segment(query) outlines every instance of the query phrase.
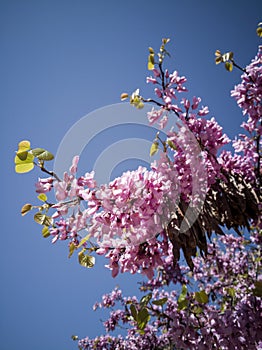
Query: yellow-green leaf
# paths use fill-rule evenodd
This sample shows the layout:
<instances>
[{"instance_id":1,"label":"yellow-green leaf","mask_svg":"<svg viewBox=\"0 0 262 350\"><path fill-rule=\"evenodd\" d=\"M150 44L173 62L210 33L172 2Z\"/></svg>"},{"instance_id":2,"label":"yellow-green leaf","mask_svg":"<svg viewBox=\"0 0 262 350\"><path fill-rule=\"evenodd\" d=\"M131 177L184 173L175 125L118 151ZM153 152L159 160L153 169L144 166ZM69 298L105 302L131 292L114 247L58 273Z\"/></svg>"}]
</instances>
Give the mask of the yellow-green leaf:
<instances>
[{"instance_id":1,"label":"yellow-green leaf","mask_svg":"<svg viewBox=\"0 0 262 350\"><path fill-rule=\"evenodd\" d=\"M147 65L148 70L153 70L154 68L154 64L152 62L148 61L148 67Z\"/></svg>"},{"instance_id":2,"label":"yellow-green leaf","mask_svg":"<svg viewBox=\"0 0 262 350\"><path fill-rule=\"evenodd\" d=\"M142 109L144 106L144 104L140 99L139 103L136 103L135 106L137 109Z\"/></svg>"},{"instance_id":3,"label":"yellow-green leaf","mask_svg":"<svg viewBox=\"0 0 262 350\"><path fill-rule=\"evenodd\" d=\"M131 304L130 307L130 311L132 316L135 321L137 321L137 310L135 305L133 304Z\"/></svg>"},{"instance_id":4,"label":"yellow-green leaf","mask_svg":"<svg viewBox=\"0 0 262 350\"><path fill-rule=\"evenodd\" d=\"M21 152L16 152L17 157L22 161L26 160L28 153L28 151L19 151Z\"/></svg>"},{"instance_id":5,"label":"yellow-green leaf","mask_svg":"<svg viewBox=\"0 0 262 350\"><path fill-rule=\"evenodd\" d=\"M151 47L147 48L149 49L149 53L152 54L154 54L154 49Z\"/></svg>"},{"instance_id":6,"label":"yellow-green leaf","mask_svg":"<svg viewBox=\"0 0 262 350\"><path fill-rule=\"evenodd\" d=\"M181 294L179 295L178 302L178 310L183 310L187 308L188 306L187 291L187 287L188 286L184 285L183 284Z\"/></svg>"},{"instance_id":7,"label":"yellow-green leaf","mask_svg":"<svg viewBox=\"0 0 262 350\"><path fill-rule=\"evenodd\" d=\"M168 146L174 150L177 150L177 148L175 144L169 139L167 141Z\"/></svg>"},{"instance_id":8,"label":"yellow-green leaf","mask_svg":"<svg viewBox=\"0 0 262 350\"><path fill-rule=\"evenodd\" d=\"M69 253L68 258L70 258L73 254L76 249L78 248L76 246L72 241L69 246Z\"/></svg>"},{"instance_id":9,"label":"yellow-green leaf","mask_svg":"<svg viewBox=\"0 0 262 350\"><path fill-rule=\"evenodd\" d=\"M18 147L18 152L21 152L30 150L30 142L26 140L22 140L24 141L19 142Z\"/></svg>"},{"instance_id":10,"label":"yellow-green leaf","mask_svg":"<svg viewBox=\"0 0 262 350\"><path fill-rule=\"evenodd\" d=\"M30 210L31 212L31 210L33 206L30 204L25 204L21 209L21 214L22 216L26 215Z\"/></svg>"},{"instance_id":11,"label":"yellow-green leaf","mask_svg":"<svg viewBox=\"0 0 262 350\"><path fill-rule=\"evenodd\" d=\"M258 36L261 37L262 37L262 27L258 27L256 31Z\"/></svg>"},{"instance_id":12,"label":"yellow-green leaf","mask_svg":"<svg viewBox=\"0 0 262 350\"><path fill-rule=\"evenodd\" d=\"M222 61L222 56L218 57L216 57L215 62L216 64L220 64Z\"/></svg>"},{"instance_id":13,"label":"yellow-green leaf","mask_svg":"<svg viewBox=\"0 0 262 350\"><path fill-rule=\"evenodd\" d=\"M122 101L126 100L129 96L129 94L127 93L122 93L121 96L121 101Z\"/></svg>"},{"instance_id":14,"label":"yellow-green leaf","mask_svg":"<svg viewBox=\"0 0 262 350\"><path fill-rule=\"evenodd\" d=\"M25 159L19 159L21 158L16 155L14 160L15 162L15 164L19 164L32 163L34 160L34 156L30 153L27 152L26 157Z\"/></svg>"},{"instance_id":15,"label":"yellow-green leaf","mask_svg":"<svg viewBox=\"0 0 262 350\"><path fill-rule=\"evenodd\" d=\"M163 45L167 44L170 40L170 38L163 38L162 41Z\"/></svg>"},{"instance_id":16,"label":"yellow-green leaf","mask_svg":"<svg viewBox=\"0 0 262 350\"><path fill-rule=\"evenodd\" d=\"M92 234L88 234L83 238L82 238L78 246L76 247L79 248L90 239L91 235Z\"/></svg>"},{"instance_id":17,"label":"yellow-green leaf","mask_svg":"<svg viewBox=\"0 0 262 350\"><path fill-rule=\"evenodd\" d=\"M40 194L36 197L41 201L46 202L47 200L47 196L43 193Z\"/></svg>"},{"instance_id":18,"label":"yellow-green leaf","mask_svg":"<svg viewBox=\"0 0 262 350\"><path fill-rule=\"evenodd\" d=\"M84 254L85 249L82 250L82 251L78 253L78 260L80 265L87 268L92 268L94 266L95 262L95 258L93 256L87 255Z\"/></svg>"},{"instance_id":19,"label":"yellow-green leaf","mask_svg":"<svg viewBox=\"0 0 262 350\"><path fill-rule=\"evenodd\" d=\"M194 295L196 301L202 304L204 304L208 303L208 296L204 290L203 290L199 292L195 292Z\"/></svg>"},{"instance_id":20,"label":"yellow-green leaf","mask_svg":"<svg viewBox=\"0 0 262 350\"><path fill-rule=\"evenodd\" d=\"M147 305L151 299L152 298L152 294L151 292L141 298L140 302L140 306L143 307Z\"/></svg>"},{"instance_id":21,"label":"yellow-green leaf","mask_svg":"<svg viewBox=\"0 0 262 350\"><path fill-rule=\"evenodd\" d=\"M153 156L158 150L159 145L158 141L154 141L152 145L151 144L150 152L150 156Z\"/></svg>"},{"instance_id":22,"label":"yellow-green leaf","mask_svg":"<svg viewBox=\"0 0 262 350\"><path fill-rule=\"evenodd\" d=\"M153 70L154 68L154 63L155 65L154 58L154 54L150 54L148 57L148 70Z\"/></svg>"},{"instance_id":23,"label":"yellow-green leaf","mask_svg":"<svg viewBox=\"0 0 262 350\"><path fill-rule=\"evenodd\" d=\"M233 69L233 65L232 62L226 62L225 65L226 71L227 69L230 73Z\"/></svg>"},{"instance_id":24,"label":"yellow-green leaf","mask_svg":"<svg viewBox=\"0 0 262 350\"><path fill-rule=\"evenodd\" d=\"M262 281L260 280L258 282L257 280L254 284L255 288L253 291L253 294L258 297L262 297Z\"/></svg>"},{"instance_id":25,"label":"yellow-green leaf","mask_svg":"<svg viewBox=\"0 0 262 350\"><path fill-rule=\"evenodd\" d=\"M41 225L49 226L52 225L53 221L53 219L51 217L46 215L47 214L43 214L39 212L34 215L34 218L35 222Z\"/></svg>"},{"instance_id":26,"label":"yellow-green leaf","mask_svg":"<svg viewBox=\"0 0 262 350\"><path fill-rule=\"evenodd\" d=\"M147 309L148 308L144 308L140 309L137 315L137 321L138 327L140 330L144 330L144 328L145 328L147 324L150 319L150 315Z\"/></svg>"},{"instance_id":27,"label":"yellow-green leaf","mask_svg":"<svg viewBox=\"0 0 262 350\"><path fill-rule=\"evenodd\" d=\"M34 148L36 149L32 149L32 154L40 160L47 161L54 159L54 155L50 152L44 149L40 148Z\"/></svg>"},{"instance_id":28,"label":"yellow-green leaf","mask_svg":"<svg viewBox=\"0 0 262 350\"><path fill-rule=\"evenodd\" d=\"M18 173L25 173L31 171L34 167L34 157L31 153L27 153L26 158L24 159L20 159L16 154L14 161L16 165L15 167L15 171Z\"/></svg>"},{"instance_id":29,"label":"yellow-green leaf","mask_svg":"<svg viewBox=\"0 0 262 350\"><path fill-rule=\"evenodd\" d=\"M15 170L18 173L26 173L30 171L34 168L34 164L32 163L28 163L30 164L22 164L16 165Z\"/></svg>"},{"instance_id":30,"label":"yellow-green leaf","mask_svg":"<svg viewBox=\"0 0 262 350\"><path fill-rule=\"evenodd\" d=\"M46 238L50 236L50 232L48 226L44 226L42 229L42 235L45 239Z\"/></svg>"},{"instance_id":31,"label":"yellow-green leaf","mask_svg":"<svg viewBox=\"0 0 262 350\"><path fill-rule=\"evenodd\" d=\"M156 300L155 300L151 302L155 305L162 306L167 302L168 298L166 297Z\"/></svg>"}]
</instances>

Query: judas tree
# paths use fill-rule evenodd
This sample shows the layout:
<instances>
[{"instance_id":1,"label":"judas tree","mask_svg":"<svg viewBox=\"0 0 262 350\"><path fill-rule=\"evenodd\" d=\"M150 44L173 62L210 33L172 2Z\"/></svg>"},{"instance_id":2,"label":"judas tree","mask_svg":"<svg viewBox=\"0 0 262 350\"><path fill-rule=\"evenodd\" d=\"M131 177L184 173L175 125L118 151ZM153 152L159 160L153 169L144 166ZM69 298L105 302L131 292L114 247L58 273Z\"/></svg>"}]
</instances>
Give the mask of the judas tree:
<instances>
[{"instance_id":1,"label":"judas tree","mask_svg":"<svg viewBox=\"0 0 262 350\"><path fill-rule=\"evenodd\" d=\"M243 112L242 132L232 142L214 118L208 119L208 106L202 106L200 97L188 98L187 79L176 71L169 72L163 64L169 55L166 47L170 39L163 39L159 51L149 48L148 68L151 73L146 82L154 86L155 98L148 98L142 95L138 89L132 93L122 93L121 100L128 99L134 108L142 109L146 103L153 107L146 115L150 125L157 125L159 129L149 151L152 156L158 152L159 156L148 168L140 167L134 171L128 171L106 184L98 185L93 171L80 176L76 173L80 156L73 157L71 168L60 177L46 167L46 162L53 159L53 155L42 148L32 148L29 141L20 141L15 159L16 172L23 173L37 167L48 176L39 178L36 184L36 190L40 204L25 204L21 210L22 216L35 209L34 220L42 226L42 236L51 238L52 243L62 240L68 240L69 258L77 251L80 265L90 268L95 265L95 256L104 255L108 260L108 266L114 278L119 272L142 273L149 281L141 283L140 289L144 294L142 298L123 296L119 288L106 295L93 308L110 308L110 316L104 323L106 334L93 339L85 338L78 343L80 349L256 349L262 346L262 326L260 321L262 313L261 249L261 180L262 47L259 47L258 54L244 70L235 62L232 51L224 54L216 50L216 64L224 63L227 70L231 71L235 67L242 70L241 83L235 87L231 94ZM126 326L126 336L114 336L109 334L119 326ZM48 199L47 194L54 189L54 200ZM187 265L179 260L182 251ZM232 152L224 149L226 144L231 144ZM261 37L261 26L257 32Z\"/></svg>"}]
</instances>

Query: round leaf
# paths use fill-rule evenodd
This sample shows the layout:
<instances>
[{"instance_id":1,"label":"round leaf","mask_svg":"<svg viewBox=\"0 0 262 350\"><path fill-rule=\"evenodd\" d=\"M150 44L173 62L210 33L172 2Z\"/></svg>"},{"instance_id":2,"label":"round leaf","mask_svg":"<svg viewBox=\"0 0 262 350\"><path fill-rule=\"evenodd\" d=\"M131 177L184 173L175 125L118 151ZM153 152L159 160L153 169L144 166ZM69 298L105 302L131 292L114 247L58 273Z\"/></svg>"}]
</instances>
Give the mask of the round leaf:
<instances>
[{"instance_id":1,"label":"round leaf","mask_svg":"<svg viewBox=\"0 0 262 350\"><path fill-rule=\"evenodd\" d=\"M127 93L122 93L121 96L121 101L122 101L126 100L129 96Z\"/></svg>"},{"instance_id":2,"label":"round leaf","mask_svg":"<svg viewBox=\"0 0 262 350\"><path fill-rule=\"evenodd\" d=\"M50 236L50 232L48 226L44 226L42 230L42 235L45 239L46 238Z\"/></svg>"},{"instance_id":3,"label":"round leaf","mask_svg":"<svg viewBox=\"0 0 262 350\"><path fill-rule=\"evenodd\" d=\"M53 219L51 217L46 215L47 214L43 214L39 212L34 215L34 218L35 222L41 225L49 226L52 225L53 221Z\"/></svg>"},{"instance_id":4,"label":"round leaf","mask_svg":"<svg viewBox=\"0 0 262 350\"><path fill-rule=\"evenodd\" d=\"M23 161L26 160L28 153L28 151L20 151L16 153L18 158Z\"/></svg>"},{"instance_id":5,"label":"round leaf","mask_svg":"<svg viewBox=\"0 0 262 350\"><path fill-rule=\"evenodd\" d=\"M130 307L130 311L132 316L135 321L137 321L137 310L135 305L133 304L131 304Z\"/></svg>"},{"instance_id":6,"label":"round leaf","mask_svg":"<svg viewBox=\"0 0 262 350\"><path fill-rule=\"evenodd\" d=\"M30 204L25 204L21 209L21 214L22 216L26 215L30 210L31 212L31 210L33 206Z\"/></svg>"},{"instance_id":7,"label":"round leaf","mask_svg":"<svg viewBox=\"0 0 262 350\"><path fill-rule=\"evenodd\" d=\"M262 37L262 27L258 27L256 31L258 36L261 37Z\"/></svg>"},{"instance_id":8,"label":"round leaf","mask_svg":"<svg viewBox=\"0 0 262 350\"><path fill-rule=\"evenodd\" d=\"M230 73L233 69L233 65L232 62L226 62L225 65L226 70L230 71Z\"/></svg>"},{"instance_id":9,"label":"round leaf","mask_svg":"<svg viewBox=\"0 0 262 350\"><path fill-rule=\"evenodd\" d=\"M156 141L151 145L150 152L150 156L152 156L157 153L159 145L160 144Z\"/></svg>"},{"instance_id":10,"label":"round leaf","mask_svg":"<svg viewBox=\"0 0 262 350\"><path fill-rule=\"evenodd\" d=\"M199 292L195 292L195 300L200 303L203 304L209 303L208 302L208 296L204 290L203 290Z\"/></svg>"},{"instance_id":11,"label":"round leaf","mask_svg":"<svg viewBox=\"0 0 262 350\"><path fill-rule=\"evenodd\" d=\"M78 260L80 265L87 268L92 268L94 266L95 262L95 258L93 256L85 255L83 249L78 255Z\"/></svg>"},{"instance_id":12,"label":"round leaf","mask_svg":"<svg viewBox=\"0 0 262 350\"><path fill-rule=\"evenodd\" d=\"M34 168L34 157L32 154L28 153L25 159L20 159L16 154L14 161L16 165L15 170L18 173L24 173L28 172Z\"/></svg>"},{"instance_id":13,"label":"round leaf","mask_svg":"<svg viewBox=\"0 0 262 350\"><path fill-rule=\"evenodd\" d=\"M19 164L15 166L15 171L18 173L26 173L30 171L34 168L34 164L32 163L26 163L22 164Z\"/></svg>"},{"instance_id":14,"label":"round leaf","mask_svg":"<svg viewBox=\"0 0 262 350\"><path fill-rule=\"evenodd\" d=\"M152 297L152 293L150 293L146 295L141 298L140 302L140 306L142 307L146 306L151 299Z\"/></svg>"},{"instance_id":15,"label":"round leaf","mask_svg":"<svg viewBox=\"0 0 262 350\"><path fill-rule=\"evenodd\" d=\"M26 140L21 141L18 145L18 152L28 151L29 150L31 146L30 147L30 142Z\"/></svg>"},{"instance_id":16,"label":"round leaf","mask_svg":"<svg viewBox=\"0 0 262 350\"><path fill-rule=\"evenodd\" d=\"M167 302L168 298L166 297L162 298L161 299L152 301L153 304L155 305L162 306Z\"/></svg>"},{"instance_id":17,"label":"round leaf","mask_svg":"<svg viewBox=\"0 0 262 350\"><path fill-rule=\"evenodd\" d=\"M47 161L54 159L54 155L48 151L44 149L40 148L36 148L32 150L32 154L40 160Z\"/></svg>"},{"instance_id":18,"label":"round leaf","mask_svg":"<svg viewBox=\"0 0 262 350\"><path fill-rule=\"evenodd\" d=\"M42 193L38 195L37 198L42 201L45 202L47 201L47 196L43 193Z\"/></svg>"},{"instance_id":19,"label":"round leaf","mask_svg":"<svg viewBox=\"0 0 262 350\"><path fill-rule=\"evenodd\" d=\"M142 330L144 329L150 319L150 315L147 309L146 308L142 308L141 311L140 309L137 315L137 320L138 328Z\"/></svg>"}]
</instances>

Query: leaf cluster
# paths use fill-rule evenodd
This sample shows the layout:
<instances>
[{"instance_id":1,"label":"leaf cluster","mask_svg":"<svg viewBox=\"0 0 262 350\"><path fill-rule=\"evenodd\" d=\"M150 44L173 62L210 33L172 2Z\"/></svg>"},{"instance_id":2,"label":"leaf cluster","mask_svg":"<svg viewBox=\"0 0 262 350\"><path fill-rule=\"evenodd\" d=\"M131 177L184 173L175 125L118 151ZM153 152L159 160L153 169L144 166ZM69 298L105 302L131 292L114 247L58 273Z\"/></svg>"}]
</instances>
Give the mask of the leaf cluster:
<instances>
[{"instance_id":1,"label":"leaf cluster","mask_svg":"<svg viewBox=\"0 0 262 350\"><path fill-rule=\"evenodd\" d=\"M14 160L15 164L15 171L18 173L26 173L32 170L34 167L36 165L42 168L44 167L44 163L45 161L49 161L54 159L54 157L52 153L42 148L36 148L32 149L31 146L30 142L28 140L24 140L18 143L18 150L16 151L16 155Z\"/></svg>"}]
</instances>

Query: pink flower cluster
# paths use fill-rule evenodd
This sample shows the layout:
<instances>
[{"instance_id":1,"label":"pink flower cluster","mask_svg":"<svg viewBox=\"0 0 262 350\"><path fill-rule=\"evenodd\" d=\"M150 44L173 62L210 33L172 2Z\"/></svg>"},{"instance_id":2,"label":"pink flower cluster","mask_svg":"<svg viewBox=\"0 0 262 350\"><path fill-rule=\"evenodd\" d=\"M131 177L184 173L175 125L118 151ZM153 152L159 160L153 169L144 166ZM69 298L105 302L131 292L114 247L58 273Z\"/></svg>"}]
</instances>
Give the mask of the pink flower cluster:
<instances>
[{"instance_id":1,"label":"pink flower cluster","mask_svg":"<svg viewBox=\"0 0 262 350\"><path fill-rule=\"evenodd\" d=\"M246 69L242 84L238 85L232 94L237 100L249 120L242 125L249 134L240 136L233 144L237 153L233 155L229 152L221 151L224 145L230 141L214 118L207 120L208 108L200 105L201 99L193 96L192 101L183 97L179 106L175 104L178 93L187 91L185 87L186 78L179 76L177 71L171 73L157 69L153 70L154 77L148 77L147 82L158 86L154 91L161 101L159 110L154 108L147 114L150 124L159 122L161 128L165 127L169 118L174 118L174 127L167 132L167 139L162 141L169 149L161 152L159 159L152 164L150 170L141 167L134 171L129 171L107 184L97 187L93 171L77 178L76 176L79 157L75 157L69 172L64 174L62 181L53 178L39 179L35 189L39 193L45 193L54 188L57 202L51 206L56 210L52 217L54 221L50 229L54 242L58 240L68 240L77 247L83 235L83 231L87 231L96 243L96 253L107 257L109 261L108 265L114 277L120 272L142 273L152 280L155 269L165 265L170 251L170 244L164 232L181 199L185 202L200 209L209 188L219 179L223 179L223 172L237 172L252 182L256 177L254 166L259 160L258 147L261 142L261 99L262 95L261 80L261 47L258 55Z\"/></svg>"},{"instance_id":2,"label":"pink flower cluster","mask_svg":"<svg viewBox=\"0 0 262 350\"><path fill-rule=\"evenodd\" d=\"M161 278L165 271L160 272L157 278L143 285L141 289L146 290L148 294L139 300L135 297L123 297L121 290L116 289L102 297L102 302L96 303L95 308L111 308L110 317L103 323L107 334L91 339L87 337L78 342L80 349L86 350L95 348L99 350L106 349L137 349L146 350L154 347L158 349L175 348L197 350L209 350L211 345L213 349L239 349L248 350L261 348L262 341L261 337L262 331L261 319L262 311L262 304L261 297L257 296L255 286L262 278L259 272L259 259L261 252L261 235L254 229L250 240L230 235L223 236L221 242L215 241L209 245L209 254L205 262L201 258L196 258L196 270L188 274L188 268L184 267L183 287L188 286L184 295L177 289L173 290L164 286L172 282L175 273L175 269L169 280ZM131 303L138 313L146 309L149 316L142 331L135 319L135 313L131 313ZM110 332L115 331L117 327L127 328L126 335L112 336ZM198 298L197 293L206 297Z\"/></svg>"},{"instance_id":3,"label":"pink flower cluster","mask_svg":"<svg viewBox=\"0 0 262 350\"><path fill-rule=\"evenodd\" d=\"M236 171L241 174L253 183L257 181L259 176L261 178L261 157L262 135L262 64L262 46L260 46L257 55L246 68L245 72L242 76L242 82L235 87L231 94L236 100L244 115L248 119L242 123L242 127L246 132L246 134L240 134L233 144L236 154L223 153L221 156L220 161L226 163L226 168L232 171ZM257 186L261 186L261 180L260 181Z\"/></svg>"}]
</instances>

